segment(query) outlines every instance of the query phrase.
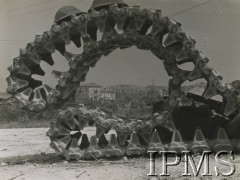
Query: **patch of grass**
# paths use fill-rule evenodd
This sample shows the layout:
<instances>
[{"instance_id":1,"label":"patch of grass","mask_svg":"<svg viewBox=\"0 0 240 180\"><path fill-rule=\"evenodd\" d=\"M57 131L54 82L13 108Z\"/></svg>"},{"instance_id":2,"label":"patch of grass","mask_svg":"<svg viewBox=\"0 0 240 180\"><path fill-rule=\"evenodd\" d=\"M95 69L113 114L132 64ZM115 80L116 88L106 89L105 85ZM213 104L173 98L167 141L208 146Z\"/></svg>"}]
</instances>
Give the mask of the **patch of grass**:
<instances>
[{"instance_id":1,"label":"patch of grass","mask_svg":"<svg viewBox=\"0 0 240 180\"><path fill-rule=\"evenodd\" d=\"M48 111L37 113L26 111L20 108L15 104L5 103L7 104L4 104L0 105L0 129L22 128L44 128L49 127L50 122L55 119L57 112L55 111Z\"/></svg>"},{"instance_id":2,"label":"patch of grass","mask_svg":"<svg viewBox=\"0 0 240 180\"><path fill-rule=\"evenodd\" d=\"M32 155L20 156L4 158L0 158L0 162L3 162L9 165L13 165L29 163L40 164L47 164L58 163L63 161L63 158L54 154L46 154L44 155L38 154L34 155Z\"/></svg>"},{"instance_id":3,"label":"patch of grass","mask_svg":"<svg viewBox=\"0 0 240 180\"><path fill-rule=\"evenodd\" d=\"M29 121L25 120L20 120L22 121L14 121L1 123L0 129L6 129L23 128L48 128L50 123L49 121L45 120L40 121L38 120L33 120Z\"/></svg>"}]
</instances>

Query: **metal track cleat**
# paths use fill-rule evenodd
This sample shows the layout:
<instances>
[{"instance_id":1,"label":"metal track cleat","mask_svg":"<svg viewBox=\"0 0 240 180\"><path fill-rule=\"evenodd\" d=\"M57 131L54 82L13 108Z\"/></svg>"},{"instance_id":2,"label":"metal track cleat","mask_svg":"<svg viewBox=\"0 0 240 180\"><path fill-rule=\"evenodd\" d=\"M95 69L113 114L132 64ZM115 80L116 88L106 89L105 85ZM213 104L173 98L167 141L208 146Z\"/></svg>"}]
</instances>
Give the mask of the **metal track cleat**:
<instances>
[{"instance_id":1,"label":"metal track cleat","mask_svg":"<svg viewBox=\"0 0 240 180\"><path fill-rule=\"evenodd\" d=\"M145 141L140 143L143 145L148 145L151 139L153 128L152 122L148 121L149 122L143 122L137 123L136 128L135 126L135 130L140 137Z\"/></svg>"},{"instance_id":2,"label":"metal track cleat","mask_svg":"<svg viewBox=\"0 0 240 180\"><path fill-rule=\"evenodd\" d=\"M39 89L35 89L33 93L34 93L34 96L28 107L29 110L32 111L37 111L35 112L39 111L44 110L42 109L46 108L47 103L44 99L41 92L41 89L37 88Z\"/></svg>"},{"instance_id":3,"label":"metal track cleat","mask_svg":"<svg viewBox=\"0 0 240 180\"><path fill-rule=\"evenodd\" d=\"M49 65L53 65L54 63L53 59L51 54L55 52L55 48L54 45L50 39L50 37L49 32L46 32L42 35L36 35L34 43L37 50L38 56L39 54L39 59L40 59L48 63Z\"/></svg>"},{"instance_id":4,"label":"metal track cleat","mask_svg":"<svg viewBox=\"0 0 240 180\"><path fill-rule=\"evenodd\" d=\"M107 10L103 9L99 11L96 11L92 10L91 12L91 16L92 20L94 20L98 27L100 32L104 32L107 18L107 12L108 14Z\"/></svg>"},{"instance_id":5,"label":"metal track cleat","mask_svg":"<svg viewBox=\"0 0 240 180\"><path fill-rule=\"evenodd\" d=\"M78 143L78 139L76 138L72 138L70 146L68 150L64 151L64 157L65 157L67 161L74 160L79 160L83 155L83 154L79 148Z\"/></svg>"},{"instance_id":6,"label":"metal track cleat","mask_svg":"<svg viewBox=\"0 0 240 180\"><path fill-rule=\"evenodd\" d=\"M77 122L71 116L61 114L63 115L60 115L56 124L56 126L58 129L58 133L57 137L58 139L57 141L59 146L62 150L64 154L68 160L75 159L79 159L79 158L81 155L81 153L78 146L78 141L80 138L82 134L79 129L77 125Z\"/></svg>"},{"instance_id":7,"label":"metal track cleat","mask_svg":"<svg viewBox=\"0 0 240 180\"><path fill-rule=\"evenodd\" d=\"M28 107L29 104L29 100L31 95L33 91L32 92L32 88L27 88L27 89L20 93L15 96L15 97L20 103L20 107Z\"/></svg>"},{"instance_id":8,"label":"metal track cleat","mask_svg":"<svg viewBox=\"0 0 240 180\"><path fill-rule=\"evenodd\" d=\"M220 84L220 81L223 79L222 76L221 76L213 69L212 68L211 75L209 77L209 81L208 81L206 90L204 91L203 96L205 99L209 99L219 94L220 91L218 87L218 84Z\"/></svg>"},{"instance_id":9,"label":"metal track cleat","mask_svg":"<svg viewBox=\"0 0 240 180\"><path fill-rule=\"evenodd\" d=\"M19 74L29 76L33 75L32 74L32 73L29 68L25 65L24 60L18 57L16 58L14 58L13 61L13 65L9 67L8 66L8 70L12 75L15 74L13 75Z\"/></svg>"},{"instance_id":10,"label":"metal track cleat","mask_svg":"<svg viewBox=\"0 0 240 180\"><path fill-rule=\"evenodd\" d=\"M72 17L71 22L77 25L77 29L78 29L82 36L83 37L87 36L88 35L87 30L87 25L89 20L89 16L86 14L82 14L78 16L74 15Z\"/></svg>"},{"instance_id":11,"label":"metal track cleat","mask_svg":"<svg viewBox=\"0 0 240 180\"><path fill-rule=\"evenodd\" d=\"M177 64L180 65L187 62L194 62L194 59L199 58L205 59L203 58L205 57L201 57L201 53L199 52L195 49L195 45L196 41L194 39L190 38L188 38L190 39L186 41L188 42L185 42L184 46L180 53L177 55L176 60Z\"/></svg>"},{"instance_id":12,"label":"metal track cleat","mask_svg":"<svg viewBox=\"0 0 240 180\"><path fill-rule=\"evenodd\" d=\"M117 28L120 30L123 30L124 24L129 12L128 13L128 8L126 7L120 8L119 9L117 5L114 5L110 6L110 12L113 13L114 20L115 20L117 24Z\"/></svg>"},{"instance_id":13,"label":"metal track cleat","mask_svg":"<svg viewBox=\"0 0 240 180\"><path fill-rule=\"evenodd\" d=\"M168 47L179 42L180 40L179 36L180 28L178 25L172 25L168 34L167 37L163 43L164 46L167 47Z\"/></svg>"},{"instance_id":14,"label":"metal track cleat","mask_svg":"<svg viewBox=\"0 0 240 180\"><path fill-rule=\"evenodd\" d=\"M155 36L156 36L160 33L163 32L163 31L166 27L168 23L169 19L166 17L162 17L161 12L155 12L152 17L152 24L153 22L151 34Z\"/></svg>"},{"instance_id":15,"label":"metal track cleat","mask_svg":"<svg viewBox=\"0 0 240 180\"><path fill-rule=\"evenodd\" d=\"M99 43L99 48L103 54L103 55L107 56L108 55L112 52L117 48L117 47L116 43L117 44L119 40L119 36L115 30L112 30L108 31L104 31L102 38L101 42L100 40Z\"/></svg>"},{"instance_id":16,"label":"metal track cleat","mask_svg":"<svg viewBox=\"0 0 240 180\"><path fill-rule=\"evenodd\" d=\"M64 86L57 86L57 91L58 89L61 93L60 95L62 96L60 97L62 100L66 100L72 95L75 93L76 93L76 91L79 85L76 83L72 83L71 81L67 81L66 85ZM64 80L63 83L65 83L64 81L66 80Z\"/></svg>"},{"instance_id":17,"label":"metal track cleat","mask_svg":"<svg viewBox=\"0 0 240 180\"><path fill-rule=\"evenodd\" d=\"M107 146L106 151L106 158L118 158L123 156L124 154L124 152L120 147L117 141L116 135L115 134L111 134L110 136L108 148Z\"/></svg>"},{"instance_id":18,"label":"metal track cleat","mask_svg":"<svg viewBox=\"0 0 240 180\"><path fill-rule=\"evenodd\" d=\"M49 137L51 141L50 146L56 153L58 155L62 155L63 153L64 148L60 146L59 145L59 141L57 140L61 137L65 137L68 136L69 132L66 130L62 130L61 128L60 132L58 128L56 128L56 122L51 122L50 125L50 129L46 132L46 136L48 136ZM63 132L64 131L66 132Z\"/></svg>"},{"instance_id":19,"label":"metal track cleat","mask_svg":"<svg viewBox=\"0 0 240 180\"><path fill-rule=\"evenodd\" d=\"M159 48L159 44L156 38L156 37L151 34L149 34L143 37L141 37L141 39L138 45L137 46L138 49L149 50L154 50Z\"/></svg>"},{"instance_id":20,"label":"metal track cleat","mask_svg":"<svg viewBox=\"0 0 240 180\"><path fill-rule=\"evenodd\" d=\"M140 143L136 132L133 132L131 135L131 140L130 138L129 144L126 148L126 152L125 152L127 156L132 157L138 157L142 155L143 155L144 151L144 149L142 148Z\"/></svg>"},{"instance_id":21,"label":"metal track cleat","mask_svg":"<svg viewBox=\"0 0 240 180\"><path fill-rule=\"evenodd\" d=\"M16 85L15 86L18 91L19 90L21 89L29 86L29 82L26 80L16 78L16 80L15 78L12 82L12 86Z\"/></svg>"},{"instance_id":22,"label":"metal track cleat","mask_svg":"<svg viewBox=\"0 0 240 180\"><path fill-rule=\"evenodd\" d=\"M60 98L62 94L61 93L60 91L55 89L51 89L51 90L47 92L49 93L47 97L47 102L50 104L52 104L56 102L58 98Z\"/></svg>"},{"instance_id":23,"label":"metal track cleat","mask_svg":"<svg viewBox=\"0 0 240 180\"><path fill-rule=\"evenodd\" d=\"M84 43L83 47L84 51L82 54L85 61L83 65L86 66L93 66L101 57L101 53L99 53L99 47L97 42L92 39L91 38L90 36L86 36L82 38L83 40L83 45Z\"/></svg>"},{"instance_id":24,"label":"metal track cleat","mask_svg":"<svg viewBox=\"0 0 240 180\"><path fill-rule=\"evenodd\" d=\"M94 118L96 126L96 137L99 138L107 131L109 131L111 129L110 122L106 119L103 117L99 116L95 118Z\"/></svg>"},{"instance_id":25,"label":"metal track cleat","mask_svg":"<svg viewBox=\"0 0 240 180\"><path fill-rule=\"evenodd\" d=\"M20 51L20 56L21 58L26 59L35 63L35 64L39 64L40 62L40 60L36 49L34 45L34 43L28 43L25 49L21 48Z\"/></svg>"},{"instance_id":26,"label":"metal track cleat","mask_svg":"<svg viewBox=\"0 0 240 180\"><path fill-rule=\"evenodd\" d=\"M8 85L7 88L7 93L12 94L16 94L18 90L16 84L12 79L10 75L9 77L6 78L7 84Z\"/></svg>"},{"instance_id":27,"label":"metal track cleat","mask_svg":"<svg viewBox=\"0 0 240 180\"><path fill-rule=\"evenodd\" d=\"M159 114L160 113L155 113L154 116L154 121L155 121L157 125L162 125L166 123L170 118L171 120L171 114L167 111L165 111L163 112Z\"/></svg>"},{"instance_id":28,"label":"metal track cleat","mask_svg":"<svg viewBox=\"0 0 240 180\"><path fill-rule=\"evenodd\" d=\"M18 90L19 90L28 86L29 86L29 82L28 81L16 78L13 80L10 76L5 80L7 80L8 86L8 87L7 91L12 94L14 94L18 92Z\"/></svg>"},{"instance_id":29,"label":"metal track cleat","mask_svg":"<svg viewBox=\"0 0 240 180\"><path fill-rule=\"evenodd\" d=\"M74 20L74 18L77 19L77 15L76 14L72 14L71 17L71 21L67 23L69 23L69 28L70 26L69 32L70 40L75 44L77 48L80 48L81 46L81 34L78 28L78 21L74 22L73 18Z\"/></svg>"},{"instance_id":30,"label":"metal track cleat","mask_svg":"<svg viewBox=\"0 0 240 180\"><path fill-rule=\"evenodd\" d=\"M89 147L86 151L84 155L84 158L87 159L95 160L100 159L103 155L102 151L101 150L98 146L96 136L91 136L90 141L90 143Z\"/></svg>"},{"instance_id":31,"label":"metal track cleat","mask_svg":"<svg viewBox=\"0 0 240 180\"><path fill-rule=\"evenodd\" d=\"M174 84L176 85L184 83L187 79L188 81L189 76L191 72L192 71L190 71L179 69L175 70L172 72L173 82L172 80L173 84Z\"/></svg>"},{"instance_id":32,"label":"metal track cleat","mask_svg":"<svg viewBox=\"0 0 240 180\"><path fill-rule=\"evenodd\" d=\"M157 132L157 130L155 130L152 134L152 136L147 150L148 152L151 151L155 151L159 152L160 151L164 151L165 149L165 148L162 142L161 141L161 140Z\"/></svg>"},{"instance_id":33,"label":"metal track cleat","mask_svg":"<svg viewBox=\"0 0 240 180\"><path fill-rule=\"evenodd\" d=\"M55 152L57 155L62 155L63 154L63 150L59 145L57 141L53 141L55 142L51 142L49 145L51 149L52 148Z\"/></svg>"},{"instance_id":34,"label":"metal track cleat","mask_svg":"<svg viewBox=\"0 0 240 180\"><path fill-rule=\"evenodd\" d=\"M92 113L85 108L79 108L77 111L77 116L79 120L79 126L80 130L83 130L87 125L92 118Z\"/></svg>"},{"instance_id":35,"label":"metal track cleat","mask_svg":"<svg viewBox=\"0 0 240 180\"><path fill-rule=\"evenodd\" d=\"M219 128L217 135L216 142L214 145L214 150L216 153L220 151L231 151L233 150L233 146L232 146L227 134L224 128Z\"/></svg>"},{"instance_id":36,"label":"metal track cleat","mask_svg":"<svg viewBox=\"0 0 240 180\"><path fill-rule=\"evenodd\" d=\"M46 133L46 135L50 138L51 142L56 141L57 141L58 137L57 138L58 134L58 129L56 127L56 123L55 122L51 122L50 124L50 128Z\"/></svg>"},{"instance_id":37,"label":"metal track cleat","mask_svg":"<svg viewBox=\"0 0 240 180\"><path fill-rule=\"evenodd\" d=\"M57 87L58 89L61 93L61 99L65 100L67 99L76 92L78 85L75 83L68 82L67 84L66 82L66 85L62 87L60 86Z\"/></svg>"},{"instance_id":38,"label":"metal track cleat","mask_svg":"<svg viewBox=\"0 0 240 180\"><path fill-rule=\"evenodd\" d=\"M69 80L71 80L71 77L70 73L66 72L62 72L54 70L53 69L52 74L57 80L58 81L58 85L63 87L67 85L65 84L68 84Z\"/></svg>"},{"instance_id":39,"label":"metal track cleat","mask_svg":"<svg viewBox=\"0 0 240 180\"><path fill-rule=\"evenodd\" d=\"M83 59L81 54L73 54L69 52L65 51L64 55L67 60L69 64L69 66L71 69L75 69L78 67L76 66L80 66L84 63L84 59Z\"/></svg>"},{"instance_id":40,"label":"metal track cleat","mask_svg":"<svg viewBox=\"0 0 240 180\"><path fill-rule=\"evenodd\" d=\"M53 42L57 50L59 50L62 55L65 51L65 45L70 44L69 27L68 23L66 22L62 22L61 25L55 24L54 23L51 29L51 30L55 36L54 35Z\"/></svg>"},{"instance_id":41,"label":"metal track cleat","mask_svg":"<svg viewBox=\"0 0 240 180\"><path fill-rule=\"evenodd\" d=\"M172 140L169 146L169 150L172 151L174 151L180 153L183 151L186 151L187 150L187 146L182 139L182 138L179 131L177 130L173 132Z\"/></svg>"},{"instance_id":42,"label":"metal track cleat","mask_svg":"<svg viewBox=\"0 0 240 180\"><path fill-rule=\"evenodd\" d=\"M58 115L58 117L60 120L64 120L70 117L70 118L74 116L74 110L72 108L68 108L65 110L61 110Z\"/></svg>"},{"instance_id":43,"label":"metal track cleat","mask_svg":"<svg viewBox=\"0 0 240 180\"><path fill-rule=\"evenodd\" d=\"M125 29L123 34L127 36L125 38L125 36L122 37L126 40L129 39L127 38L133 36L134 39L134 36L138 34L136 27L136 24L134 19L130 19L129 23L126 29ZM130 35L128 36L126 35Z\"/></svg>"},{"instance_id":44,"label":"metal track cleat","mask_svg":"<svg viewBox=\"0 0 240 180\"><path fill-rule=\"evenodd\" d=\"M193 81L198 79L203 78L211 74L211 68L207 67L207 62L208 64L209 60L205 58L204 60L201 60L196 63L195 67L189 76L189 81Z\"/></svg>"},{"instance_id":45,"label":"metal track cleat","mask_svg":"<svg viewBox=\"0 0 240 180\"><path fill-rule=\"evenodd\" d=\"M224 114L225 116L229 116L235 112L239 110L239 97L238 93L236 93L229 89L228 89L223 93L223 97L225 100L226 101L224 109Z\"/></svg>"},{"instance_id":46,"label":"metal track cleat","mask_svg":"<svg viewBox=\"0 0 240 180\"><path fill-rule=\"evenodd\" d=\"M136 29L139 31L141 31L142 28L148 18L148 9L140 9L140 7L139 6L135 6L133 7L133 11L132 15L135 21L136 25Z\"/></svg>"},{"instance_id":47,"label":"metal track cleat","mask_svg":"<svg viewBox=\"0 0 240 180\"><path fill-rule=\"evenodd\" d=\"M120 145L121 146L125 146L127 142L128 137L129 137L132 132L132 130L130 126L130 125L125 124L121 123L123 124L117 124L119 125L115 126L115 130L117 134L117 138Z\"/></svg>"},{"instance_id":48,"label":"metal track cleat","mask_svg":"<svg viewBox=\"0 0 240 180\"><path fill-rule=\"evenodd\" d=\"M191 150L193 154L197 154L200 153L200 155L203 151L210 150L210 148L203 134L201 129L196 129L193 142L192 142L191 146Z\"/></svg>"},{"instance_id":49,"label":"metal track cleat","mask_svg":"<svg viewBox=\"0 0 240 180\"><path fill-rule=\"evenodd\" d=\"M42 47L46 50L51 53L51 54L55 52L55 48L54 44L52 40L52 35L51 31L46 31L46 33L45 31L41 37L41 40L40 40L42 44ZM37 39L38 41L38 36Z\"/></svg>"},{"instance_id":50,"label":"metal track cleat","mask_svg":"<svg viewBox=\"0 0 240 180\"><path fill-rule=\"evenodd\" d=\"M58 127L58 135L57 133L58 139L61 139L62 138L70 135L70 131L72 131L67 127L66 129L66 126L61 125L59 126Z\"/></svg>"},{"instance_id":51,"label":"metal track cleat","mask_svg":"<svg viewBox=\"0 0 240 180\"><path fill-rule=\"evenodd\" d=\"M62 138L59 138L58 142L59 146L63 152L64 151L65 151L71 142L72 138L71 138L70 134Z\"/></svg>"},{"instance_id":52,"label":"metal track cleat","mask_svg":"<svg viewBox=\"0 0 240 180\"><path fill-rule=\"evenodd\" d=\"M47 97L48 96L51 94L52 90L52 89L49 85L45 84L44 83L43 88Z\"/></svg>"}]
</instances>

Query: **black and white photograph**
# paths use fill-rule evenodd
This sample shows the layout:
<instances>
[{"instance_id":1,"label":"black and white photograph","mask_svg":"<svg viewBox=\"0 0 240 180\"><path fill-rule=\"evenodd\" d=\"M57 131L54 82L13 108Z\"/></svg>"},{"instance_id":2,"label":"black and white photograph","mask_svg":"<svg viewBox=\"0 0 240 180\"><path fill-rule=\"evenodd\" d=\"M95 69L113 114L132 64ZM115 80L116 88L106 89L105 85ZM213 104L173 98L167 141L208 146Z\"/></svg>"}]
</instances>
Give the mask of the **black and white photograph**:
<instances>
[{"instance_id":1,"label":"black and white photograph","mask_svg":"<svg viewBox=\"0 0 240 180\"><path fill-rule=\"evenodd\" d=\"M240 0L0 0L0 180L153 180L240 180L240 4Z\"/></svg>"}]
</instances>

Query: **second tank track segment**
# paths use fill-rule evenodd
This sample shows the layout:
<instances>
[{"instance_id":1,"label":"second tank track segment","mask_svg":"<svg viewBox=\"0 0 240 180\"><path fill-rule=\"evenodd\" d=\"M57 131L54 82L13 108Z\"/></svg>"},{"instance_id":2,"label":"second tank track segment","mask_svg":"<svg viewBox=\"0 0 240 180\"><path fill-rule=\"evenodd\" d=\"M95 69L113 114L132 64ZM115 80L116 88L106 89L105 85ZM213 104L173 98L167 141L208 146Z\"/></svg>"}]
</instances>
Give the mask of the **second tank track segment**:
<instances>
[{"instance_id":1,"label":"second tank track segment","mask_svg":"<svg viewBox=\"0 0 240 180\"><path fill-rule=\"evenodd\" d=\"M206 139L201 129L197 128L194 134L193 140L189 141L184 141L180 131L176 129L171 129L171 136L169 141L162 141L162 138L166 138L161 135L159 128L160 127L166 126L168 120L164 118L163 114L158 114L144 121L134 119L130 119L130 122L126 122L115 116L114 117L110 116L99 109L89 109L81 107L77 108L69 108L62 110L57 121L51 123L51 127L46 134L49 136L51 141L50 146L55 150L58 155L62 155L68 160L77 160L81 159L88 160L95 160L104 158L109 159L118 159L124 156L131 157L137 157L146 156L148 151L158 151L156 152L167 150L174 151L180 153L189 150L194 154L200 154L204 151L211 151L216 153L220 151L234 151L236 154L240 152L239 140L229 139L229 138L224 128L219 128L216 135L211 139ZM81 132L85 126L89 126L89 122L93 120L96 127L96 134L89 137Z\"/></svg>"},{"instance_id":2,"label":"second tank track segment","mask_svg":"<svg viewBox=\"0 0 240 180\"><path fill-rule=\"evenodd\" d=\"M66 101L74 95L81 82L85 81L88 71L95 66L102 56L108 55L118 48L123 49L135 46L139 49L150 51L161 60L170 78L169 83L169 97L165 102L158 114L153 115L151 120L146 122L134 121L129 124L123 122L119 119L109 119L95 111L78 108L71 108L67 110L62 110L59 114L59 119L51 124L51 128L47 134L51 140L51 146L58 154L65 154L67 159L79 159L83 157L89 158L93 156L97 158L103 156L107 157L129 155L144 155L147 149L159 149L163 148L178 149L186 149L190 147L196 151L209 148L215 150L223 148L239 148L232 145L227 137L224 129L220 129L218 139L213 143L206 142L200 130L196 130L196 136L191 145L186 145L182 140L172 119L172 113L177 107L195 106L194 102L182 93L181 86L186 81L192 81L202 78L207 81L207 86L202 96L207 100L219 94L224 98L220 114L227 118L239 112L239 92L229 84L222 82L222 77L216 70L207 66L209 59L203 55L201 51L195 48L196 41L182 30L181 23L162 15L161 9L141 9L140 5L130 6L120 6L116 4L97 10L92 9L87 13L74 9L73 13L68 13L68 16L56 16L55 21L50 30L36 36L33 42L28 43L26 47L20 50L20 55L13 60L13 65L8 68L10 75L7 79L8 85L7 92L15 96L23 108L33 111L43 111L47 106ZM53 76L57 79L58 83L54 89L40 81L31 78L34 73L44 77L45 73L41 66L41 60L51 65L55 64L51 55L57 50L64 56L69 65L69 70L65 72L53 71ZM158 125L164 127L173 133L173 138L168 147L163 146L155 130ZM82 135L80 131L88 124L89 118L96 123L96 136L91 137L89 143L86 135ZM239 117L235 115L228 127L232 138L236 143L239 136L238 130L234 126L239 123ZM107 142L102 136L111 129L115 129L117 136L113 133L103 152L97 140L102 138ZM66 51L66 46L72 42L78 47L84 46L82 54L76 54ZM190 71L181 69L177 66L188 62L194 63L194 69ZM79 140L81 136L87 143L79 146ZM97 39L98 30L102 33L102 39ZM126 142L130 136L130 142Z\"/></svg>"}]
</instances>

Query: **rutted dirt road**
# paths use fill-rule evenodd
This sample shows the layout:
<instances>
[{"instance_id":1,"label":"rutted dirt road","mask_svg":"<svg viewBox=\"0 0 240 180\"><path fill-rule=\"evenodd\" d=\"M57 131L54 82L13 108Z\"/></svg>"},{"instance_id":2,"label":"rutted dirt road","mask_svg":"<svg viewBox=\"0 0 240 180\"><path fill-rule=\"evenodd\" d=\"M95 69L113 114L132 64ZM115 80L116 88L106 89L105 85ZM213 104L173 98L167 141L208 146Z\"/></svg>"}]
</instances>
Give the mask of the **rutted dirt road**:
<instances>
[{"instance_id":1,"label":"rutted dirt road","mask_svg":"<svg viewBox=\"0 0 240 180\"><path fill-rule=\"evenodd\" d=\"M124 159L116 161L108 161L104 160L94 161L89 161L67 162L54 154L53 150L49 146L49 140L45 133L48 129L39 129L7 129L9 130L1 129L0 132L0 180L5 180L9 179L14 180L19 180L28 179L32 180L39 179L60 180L79 179L86 180L90 179L95 180L103 180L107 179L112 180L123 180L127 179L131 180L134 179L138 180L147 179L152 179L146 175L149 173L149 158L131 159ZM183 162L181 164L175 167L170 167L169 171L171 175L168 179L203 179L203 178L184 178L180 175L184 172L184 165ZM234 179L236 180L240 179L240 157L235 155L235 159L233 162L236 166L236 171L234 175L230 177L225 177L225 179ZM210 171L213 175L213 177L204 178L204 179L224 179L223 177L215 177L213 168L216 164L213 157L210 158ZM161 163L159 158L156 162L156 174L161 174ZM95 128L86 128L85 133L92 136L95 132ZM229 167L220 166L221 170L227 172L229 171ZM196 161L198 163L198 156ZM169 161L175 161L170 159Z\"/></svg>"}]
</instances>

